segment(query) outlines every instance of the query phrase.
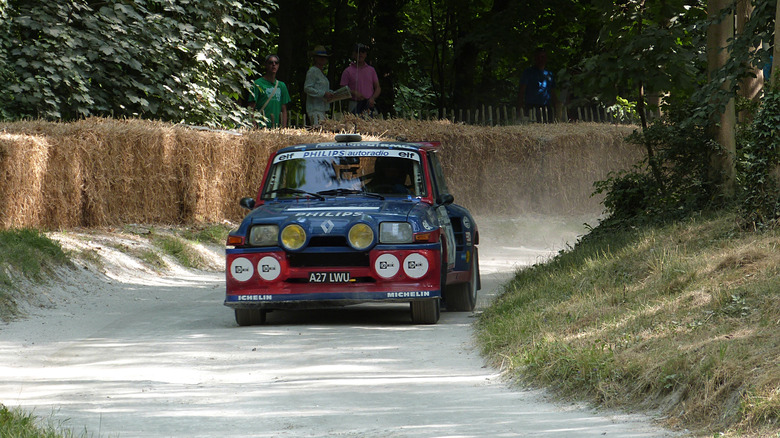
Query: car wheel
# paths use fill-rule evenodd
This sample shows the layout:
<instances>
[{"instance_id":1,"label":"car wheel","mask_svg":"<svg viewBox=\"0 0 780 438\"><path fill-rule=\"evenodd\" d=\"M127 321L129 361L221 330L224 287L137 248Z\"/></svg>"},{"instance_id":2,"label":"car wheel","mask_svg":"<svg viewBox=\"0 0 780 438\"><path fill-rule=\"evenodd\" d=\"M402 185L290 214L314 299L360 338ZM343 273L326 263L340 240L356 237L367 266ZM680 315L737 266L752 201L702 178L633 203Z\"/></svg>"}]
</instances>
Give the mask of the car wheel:
<instances>
[{"instance_id":1,"label":"car wheel","mask_svg":"<svg viewBox=\"0 0 780 438\"><path fill-rule=\"evenodd\" d=\"M411 319L414 324L435 324L438 322L440 315L440 301L437 297L437 299L422 300L418 301L413 301L410 303L411 311Z\"/></svg>"},{"instance_id":2,"label":"car wheel","mask_svg":"<svg viewBox=\"0 0 780 438\"><path fill-rule=\"evenodd\" d=\"M244 326L261 325L265 324L266 320L267 311L262 309L235 309L235 317L236 323L240 326Z\"/></svg>"},{"instance_id":3,"label":"car wheel","mask_svg":"<svg viewBox=\"0 0 780 438\"><path fill-rule=\"evenodd\" d=\"M477 292L479 284L479 271L478 256L476 251L474 251L471 263L470 278L468 282L449 286L445 295L447 309L454 311L472 311L475 309L477 300Z\"/></svg>"}]
</instances>

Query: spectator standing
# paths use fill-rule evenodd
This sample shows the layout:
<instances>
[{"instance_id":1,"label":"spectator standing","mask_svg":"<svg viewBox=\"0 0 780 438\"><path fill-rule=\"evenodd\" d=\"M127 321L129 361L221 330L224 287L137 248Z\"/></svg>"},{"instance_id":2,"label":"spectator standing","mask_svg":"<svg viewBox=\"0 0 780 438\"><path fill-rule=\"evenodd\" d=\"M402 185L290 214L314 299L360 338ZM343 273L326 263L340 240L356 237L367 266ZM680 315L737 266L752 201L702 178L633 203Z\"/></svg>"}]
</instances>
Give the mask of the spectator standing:
<instances>
[{"instance_id":1,"label":"spectator standing","mask_svg":"<svg viewBox=\"0 0 780 438\"><path fill-rule=\"evenodd\" d=\"M523 73L520 80L518 107L530 114L533 112L537 121L552 121L554 117L554 108L557 104L557 92L553 75L551 71L546 70L547 54L545 50L541 48L537 48L534 52L534 65L527 68Z\"/></svg>"},{"instance_id":2,"label":"spectator standing","mask_svg":"<svg viewBox=\"0 0 780 438\"><path fill-rule=\"evenodd\" d=\"M275 78L279 67L279 56L272 54L265 57L265 74L256 80L252 89L252 93L249 99L250 103L250 107L259 111L261 115L260 120L256 122L256 126L268 128L288 127L287 105L290 101L289 93L285 83Z\"/></svg>"},{"instance_id":3,"label":"spectator standing","mask_svg":"<svg viewBox=\"0 0 780 438\"><path fill-rule=\"evenodd\" d=\"M340 84L342 86L348 86L352 94L352 99L349 103L349 111L356 114L372 113L376 108L376 98L380 95L381 91L377 74L374 68L366 63L366 59L368 51L368 46L361 44L356 44L353 48L352 57L355 61L348 66L342 74Z\"/></svg>"},{"instance_id":4,"label":"spectator standing","mask_svg":"<svg viewBox=\"0 0 780 438\"><path fill-rule=\"evenodd\" d=\"M319 45L315 47L312 53L312 65L307 72L304 86L304 90L306 94L306 111L311 125L318 125L323 120L327 118L326 114L329 108L329 103L333 95L329 82L324 73L324 69L328 62L330 56L324 46Z\"/></svg>"}]
</instances>

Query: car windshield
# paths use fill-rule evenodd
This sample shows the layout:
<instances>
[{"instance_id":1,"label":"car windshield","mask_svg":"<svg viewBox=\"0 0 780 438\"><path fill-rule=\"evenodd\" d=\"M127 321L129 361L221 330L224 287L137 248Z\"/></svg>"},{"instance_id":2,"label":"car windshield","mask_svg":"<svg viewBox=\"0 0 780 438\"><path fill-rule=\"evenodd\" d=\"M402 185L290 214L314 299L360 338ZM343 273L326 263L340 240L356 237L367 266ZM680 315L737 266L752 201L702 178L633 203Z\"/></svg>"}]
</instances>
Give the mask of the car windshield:
<instances>
[{"instance_id":1,"label":"car windshield","mask_svg":"<svg viewBox=\"0 0 780 438\"><path fill-rule=\"evenodd\" d=\"M425 191L419 153L414 151L391 149L346 149L342 150L316 150L291 152L277 155L274 159L261 197L266 200L290 198L374 194L389 196L417 197L425 195Z\"/></svg>"}]
</instances>

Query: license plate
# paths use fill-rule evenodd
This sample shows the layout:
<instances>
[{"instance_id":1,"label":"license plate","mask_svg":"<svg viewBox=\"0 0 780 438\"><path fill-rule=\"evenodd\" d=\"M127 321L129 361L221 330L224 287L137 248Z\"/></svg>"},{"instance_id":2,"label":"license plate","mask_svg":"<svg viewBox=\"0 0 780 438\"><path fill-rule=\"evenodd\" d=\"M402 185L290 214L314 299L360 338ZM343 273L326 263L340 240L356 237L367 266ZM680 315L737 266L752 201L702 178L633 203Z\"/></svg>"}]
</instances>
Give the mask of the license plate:
<instances>
[{"instance_id":1,"label":"license plate","mask_svg":"<svg viewBox=\"0 0 780 438\"><path fill-rule=\"evenodd\" d=\"M350 272L309 272L309 283L343 283L350 282Z\"/></svg>"}]
</instances>

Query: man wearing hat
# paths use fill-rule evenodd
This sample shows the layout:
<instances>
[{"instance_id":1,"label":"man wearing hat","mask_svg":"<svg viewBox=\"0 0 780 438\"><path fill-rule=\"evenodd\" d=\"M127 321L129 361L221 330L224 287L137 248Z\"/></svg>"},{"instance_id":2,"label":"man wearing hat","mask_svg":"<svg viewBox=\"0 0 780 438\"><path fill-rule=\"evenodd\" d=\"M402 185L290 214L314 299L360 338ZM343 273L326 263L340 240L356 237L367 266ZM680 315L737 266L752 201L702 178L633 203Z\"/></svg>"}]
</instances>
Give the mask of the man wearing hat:
<instances>
[{"instance_id":1,"label":"man wearing hat","mask_svg":"<svg viewBox=\"0 0 780 438\"><path fill-rule=\"evenodd\" d=\"M324 73L324 69L328 62L328 57L330 56L324 46L319 45L314 48L311 54L313 64L307 72L304 87L304 91L306 94L306 110L309 120L312 125L318 125L322 120L326 119L326 114L329 108L329 101L333 95L327 78Z\"/></svg>"},{"instance_id":2,"label":"man wearing hat","mask_svg":"<svg viewBox=\"0 0 780 438\"><path fill-rule=\"evenodd\" d=\"M350 101L349 110L356 114L370 113L374 111L375 107L375 99L380 95L381 91L377 74L374 68L366 63L368 46L361 44L356 44L353 49L353 56L354 62L344 70L340 82L341 86L349 86L352 94L352 100Z\"/></svg>"}]
</instances>

